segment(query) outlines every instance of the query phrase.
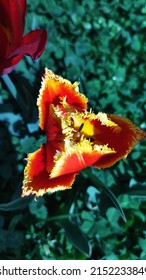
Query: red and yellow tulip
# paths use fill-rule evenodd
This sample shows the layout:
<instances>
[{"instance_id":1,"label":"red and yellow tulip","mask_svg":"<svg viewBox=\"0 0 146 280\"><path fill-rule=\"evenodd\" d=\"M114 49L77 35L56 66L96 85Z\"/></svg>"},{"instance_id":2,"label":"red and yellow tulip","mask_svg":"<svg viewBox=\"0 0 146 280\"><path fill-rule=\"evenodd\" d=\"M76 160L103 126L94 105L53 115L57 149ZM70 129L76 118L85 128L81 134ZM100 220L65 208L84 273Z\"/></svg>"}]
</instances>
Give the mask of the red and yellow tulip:
<instances>
[{"instance_id":1,"label":"red and yellow tulip","mask_svg":"<svg viewBox=\"0 0 146 280\"><path fill-rule=\"evenodd\" d=\"M46 133L47 141L35 152L28 154L27 163L24 172L24 176L22 196L26 196L30 194L37 196L41 196L47 192L53 192L59 190L71 189L76 176L81 170L91 165L97 168L106 168L112 166L121 159L125 159L139 140L146 139L146 133L141 129L135 126L130 120L117 115L107 114L101 112L94 114L91 110L87 111L87 104L88 100L84 95L79 92L78 83L71 84L71 82L56 75L51 71L46 68L37 102L39 111L40 127Z\"/></svg>"}]
</instances>

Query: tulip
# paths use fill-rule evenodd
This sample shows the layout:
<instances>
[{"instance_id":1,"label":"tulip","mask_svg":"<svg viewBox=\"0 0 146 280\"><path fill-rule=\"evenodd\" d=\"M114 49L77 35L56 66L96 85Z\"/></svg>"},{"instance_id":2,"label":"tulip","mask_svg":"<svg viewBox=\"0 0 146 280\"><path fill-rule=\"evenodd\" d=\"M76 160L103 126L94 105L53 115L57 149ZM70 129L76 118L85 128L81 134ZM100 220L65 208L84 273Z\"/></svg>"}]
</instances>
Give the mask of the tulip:
<instances>
[{"instance_id":1,"label":"tulip","mask_svg":"<svg viewBox=\"0 0 146 280\"><path fill-rule=\"evenodd\" d=\"M15 68L22 58L26 55L30 56L34 60L40 57L44 50L46 45L47 39L47 34L45 30L34 30L30 32L23 36L25 24L26 6L26 0L15 0L11 1L7 0L1 0L0 5L0 36L1 40L0 61L0 75L7 74L11 72Z\"/></svg>"},{"instance_id":2,"label":"tulip","mask_svg":"<svg viewBox=\"0 0 146 280\"><path fill-rule=\"evenodd\" d=\"M83 169L90 166L97 168L109 168L121 159L125 159L139 141L146 139L146 133L140 128L135 126L129 119L116 115L102 113L94 114L91 109L87 112L87 104L88 100L84 95L79 92L78 83L71 84L71 82L56 75L51 71L46 68L37 102L39 111L40 127L46 134L47 139L38 150L32 153L28 154L27 160L27 164L24 171L24 176L22 196L27 196L33 193L36 197L41 196L47 192L53 192L59 190L63 190L71 188L77 174Z\"/></svg>"}]
</instances>

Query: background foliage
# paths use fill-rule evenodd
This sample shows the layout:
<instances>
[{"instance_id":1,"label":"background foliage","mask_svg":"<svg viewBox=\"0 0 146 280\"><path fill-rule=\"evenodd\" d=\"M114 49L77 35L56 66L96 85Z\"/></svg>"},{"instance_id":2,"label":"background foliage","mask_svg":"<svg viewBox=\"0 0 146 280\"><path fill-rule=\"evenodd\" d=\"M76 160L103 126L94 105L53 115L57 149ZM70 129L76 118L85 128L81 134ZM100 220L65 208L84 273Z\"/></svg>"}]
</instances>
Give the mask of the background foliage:
<instances>
[{"instance_id":1,"label":"background foliage","mask_svg":"<svg viewBox=\"0 0 146 280\"><path fill-rule=\"evenodd\" d=\"M21 191L23 176L23 170L26 163L24 159L28 153L37 149L44 140L44 136L38 126L38 114L36 103L44 68L47 67L71 81L80 81L80 91L86 94L89 99L89 106L96 112L100 111L109 113L120 114L129 118L137 125L146 128L146 81L145 77L146 69L146 0L114 0L110 1L104 0L49 0L44 1L38 0L27 0L28 5L26 21L26 32L38 28L45 28L48 33L48 42L45 52L35 64L28 58L24 58L14 71L8 76L0 77L0 148L1 152L0 163L0 259L7 259L146 259L146 142L139 143L125 161L120 162L110 169L104 170L86 169L78 176L72 190L57 193L39 198L35 201L33 197L21 198Z\"/></svg>"}]
</instances>

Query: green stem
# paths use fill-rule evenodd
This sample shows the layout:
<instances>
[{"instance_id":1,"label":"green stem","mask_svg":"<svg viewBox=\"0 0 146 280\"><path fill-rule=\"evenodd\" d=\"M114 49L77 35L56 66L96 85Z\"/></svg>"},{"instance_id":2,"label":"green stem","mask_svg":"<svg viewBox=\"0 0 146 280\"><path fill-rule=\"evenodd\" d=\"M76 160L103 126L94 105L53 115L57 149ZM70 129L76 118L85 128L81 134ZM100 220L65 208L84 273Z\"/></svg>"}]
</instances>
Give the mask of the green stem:
<instances>
[{"instance_id":1,"label":"green stem","mask_svg":"<svg viewBox=\"0 0 146 280\"><path fill-rule=\"evenodd\" d=\"M58 215L53 217L48 218L48 221L63 220L68 219L70 215L72 217L77 217L81 214L76 213L78 214L69 215L69 214Z\"/></svg>"},{"instance_id":2,"label":"green stem","mask_svg":"<svg viewBox=\"0 0 146 280\"><path fill-rule=\"evenodd\" d=\"M17 97L17 92L16 88L14 84L8 75L4 75L3 74L2 79L6 86L8 88L12 95L15 100Z\"/></svg>"}]
</instances>

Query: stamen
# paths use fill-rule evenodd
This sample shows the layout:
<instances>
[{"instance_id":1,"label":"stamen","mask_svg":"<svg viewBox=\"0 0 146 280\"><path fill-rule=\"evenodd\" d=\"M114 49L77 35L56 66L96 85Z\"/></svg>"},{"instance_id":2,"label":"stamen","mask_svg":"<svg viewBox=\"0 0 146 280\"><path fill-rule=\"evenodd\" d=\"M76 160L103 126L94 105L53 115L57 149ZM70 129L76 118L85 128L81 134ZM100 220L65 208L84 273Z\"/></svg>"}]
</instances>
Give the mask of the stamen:
<instances>
[{"instance_id":1,"label":"stamen","mask_svg":"<svg viewBox=\"0 0 146 280\"><path fill-rule=\"evenodd\" d=\"M84 124L85 123L82 123L79 128L78 132L81 132L82 128L83 130Z\"/></svg>"}]
</instances>

